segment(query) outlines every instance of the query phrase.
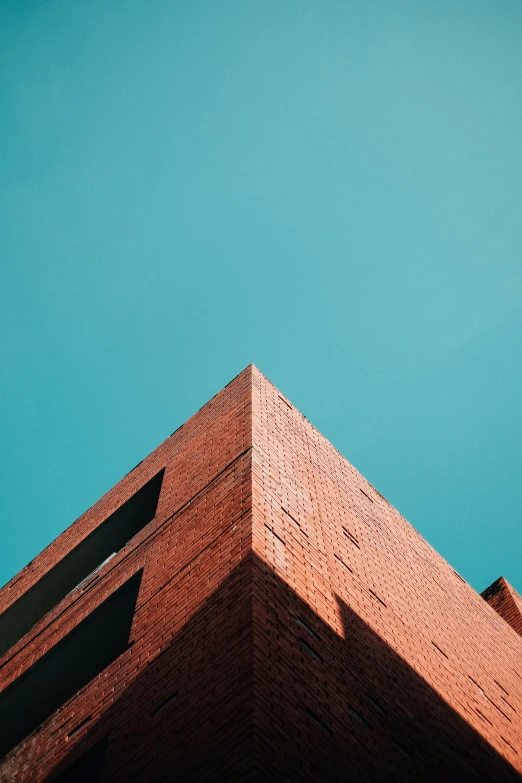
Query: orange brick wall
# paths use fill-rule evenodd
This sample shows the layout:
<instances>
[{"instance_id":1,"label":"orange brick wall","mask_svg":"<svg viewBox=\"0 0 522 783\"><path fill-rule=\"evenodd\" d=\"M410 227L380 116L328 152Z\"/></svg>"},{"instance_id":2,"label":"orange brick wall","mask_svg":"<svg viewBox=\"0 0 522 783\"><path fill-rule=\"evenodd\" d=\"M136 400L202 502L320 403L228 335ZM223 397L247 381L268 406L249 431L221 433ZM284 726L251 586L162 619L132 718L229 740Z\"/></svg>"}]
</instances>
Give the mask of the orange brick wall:
<instances>
[{"instance_id":1,"label":"orange brick wall","mask_svg":"<svg viewBox=\"0 0 522 783\"><path fill-rule=\"evenodd\" d=\"M258 371L254 372L253 412L253 548L257 558L254 623L256 682L259 686L259 716L268 747L279 745L277 769L302 765L301 779L390 779L405 780L444 779L497 780L518 778L502 759L522 771L522 640L453 570L398 513ZM319 639L314 638L295 619L300 612Z\"/></svg>"},{"instance_id":2,"label":"orange brick wall","mask_svg":"<svg viewBox=\"0 0 522 783\"><path fill-rule=\"evenodd\" d=\"M101 737L109 736L103 780L160 781L173 770L191 780L209 780L215 774L225 779L241 778L240 771L251 755L252 732L237 732L237 724L251 725L252 702L251 583L249 560L251 548L251 392L249 370L222 391L68 529L0 592L0 606L3 610L85 536L162 468L166 468L156 518L85 585L68 596L0 660L0 688L4 688L137 570L144 569L131 636L134 645L0 762L0 781L43 781L70 764ZM175 692L174 702L155 716L152 712ZM90 720L73 738L66 737L90 715Z\"/></svg>"},{"instance_id":3,"label":"orange brick wall","mask_svg":"<svg viewBox=\"0 0 522 783\"><path fill-rule=\"evenodd\" d=\"M502 576L480 594L493 609L522 637L522 598L504 578Z\"/></svg>"},{"instance_id":4,"label":"orange brick wall","mask_svg":"<svg viewBox=\"0 0 522 783\"><path fill-rule=\"evenodd\" d=\"M257 370L251 365L56 540L0 592L0 612L163 467L165 474L156 517L87 584L67 597L0 660L0 689L4 688L137 570L144 569L131 636L133 646L0 761L0 781L49 781L102 737L108 736L104 781L360 780L517 780L522 769L522 640ZM67 738L88 717L83 729Z\"/></svg>"}]
</instances>

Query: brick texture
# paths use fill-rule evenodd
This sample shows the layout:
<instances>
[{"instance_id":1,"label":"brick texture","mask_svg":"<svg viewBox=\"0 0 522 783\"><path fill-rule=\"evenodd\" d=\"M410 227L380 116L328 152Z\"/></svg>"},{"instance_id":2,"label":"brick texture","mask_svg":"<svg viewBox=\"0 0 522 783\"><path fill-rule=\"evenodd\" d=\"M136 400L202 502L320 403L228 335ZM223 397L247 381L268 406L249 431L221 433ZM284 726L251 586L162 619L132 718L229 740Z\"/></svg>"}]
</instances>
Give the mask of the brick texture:
<instances>
[{"instance_id":1,"label":"brick texture","mask_svg":"<svg viewBox=\"0 0 522 783\"><path fill-rule=\"evenodd\" d=\"M480 594L488 603L518 634L522 636L522 598L514 588L502 577L501 577Z\"/></svg>"},{"instance_id":2,"label":"brick texture","mask_svg":"<svg viewBox=\"0 0 522 783\"><path fill-rule=\"evenodd\" d=\"M0 591L1 613L163 467L165 471L156 517L93 576L67 596L0 659L0 690L6 689L131 576L143 568L129 648L0 760L0 781L52 782L101 740L106 741L102 781L319 781L519 780L522 769L522 639L508 623L452 569L256 368L251 365L170 437Z\"/></svg>"}]
</instances>

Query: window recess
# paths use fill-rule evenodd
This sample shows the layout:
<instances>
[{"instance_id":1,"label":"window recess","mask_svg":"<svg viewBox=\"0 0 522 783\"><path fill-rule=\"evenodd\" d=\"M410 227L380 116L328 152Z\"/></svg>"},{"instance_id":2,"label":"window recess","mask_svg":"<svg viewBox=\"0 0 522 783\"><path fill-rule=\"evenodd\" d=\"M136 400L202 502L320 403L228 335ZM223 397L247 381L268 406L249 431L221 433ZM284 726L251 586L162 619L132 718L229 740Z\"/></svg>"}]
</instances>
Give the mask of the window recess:
<instances>
[{"instance_id":1,"label":"window recess","mask_svg":"<svg viewBox=\"0 0 522 783\"><path fill-rule=\"evenodd\" d=\"M140 570L129 579L73 629L24 672L0 694L0 758L6 754L47 719L57 709L84 687L127 649L142 574Z\"/></svg>"},{"instance_id":2,"label":"window recess","mask_svg":"<svg viewBox=\"0 0 522 783\"><path fill-rule=\"evenodd\" d=\"M155 517L164 471L162 470L94 530L34 585L15 601L0 617L0 656L12 647L37 623L67 595L86 581L120 550Z\"/></svg>"}]
</instances>

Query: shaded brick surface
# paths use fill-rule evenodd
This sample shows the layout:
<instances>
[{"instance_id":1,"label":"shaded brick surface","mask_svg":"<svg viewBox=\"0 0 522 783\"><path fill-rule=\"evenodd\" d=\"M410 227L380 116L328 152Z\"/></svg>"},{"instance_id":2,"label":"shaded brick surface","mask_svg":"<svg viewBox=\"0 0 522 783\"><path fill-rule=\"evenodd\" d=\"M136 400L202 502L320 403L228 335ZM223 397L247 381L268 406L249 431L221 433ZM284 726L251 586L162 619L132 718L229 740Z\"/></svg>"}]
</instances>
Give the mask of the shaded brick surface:
<instances>
[{"instance_id":1,"label":"shaded brick surface","mask_svg":"<svg viewBox=\"0 0 522 783\"><path fill-rule=\"evenodd\" d=\"M189 420L45 550L0 592L0 612L9 606L81 540L162 468L166 468L156 517L91 578L65 598L0 659L0 687L2 691L134 573L144 569L131 634L131 647L0 761L0 781L51 782L100 740L107 738L103 781L115 781L396 780L518 780L522 765L522 639L252 365Z\"/></svg>"}]
</instances>

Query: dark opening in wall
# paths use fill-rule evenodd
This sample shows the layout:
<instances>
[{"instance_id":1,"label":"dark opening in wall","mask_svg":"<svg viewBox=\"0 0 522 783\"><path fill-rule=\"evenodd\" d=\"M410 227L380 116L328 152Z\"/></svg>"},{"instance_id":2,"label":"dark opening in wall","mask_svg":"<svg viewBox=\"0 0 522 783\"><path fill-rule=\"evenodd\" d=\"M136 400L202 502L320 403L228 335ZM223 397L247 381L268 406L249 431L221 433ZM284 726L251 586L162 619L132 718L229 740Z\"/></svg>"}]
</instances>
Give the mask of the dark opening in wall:
<instances>
[{"instance_id":1,"label":"dark opening in wall","mask_svg":"<svg viewBox=\"0 0 522 783\"><path fill-rule=\"evenodd\" d=\"M58 776L52 779L52 783L101 783L102 777L102 771L108 738L106 737L87 751L73 764Z\"/></svg>"},{"instance_id":2,"label":"dark opening in wall","mask_svg":"<svg viewBox=\"0 0 522 783\"><path fill-rule=\"evenodd\" d=\"M48 718L59 707L73 696L127 649L142 574L140 570L129 579L77 626L59 641L0 694L0 758L7 753Z\"/></svg>"},{"instance_id":3,"label":"dark opening in wall","mask_svg":"<svg viewBox=\"0 0 522 783\"><path fill-rule=\"evenodd\" d=\"M94 530L79 544L48 572L32 587L12 604L0 617L0 656L15 644L43 617L69 593L83 582L116 553L155 517L164 471L162 470Z\"/></svg>"}]
</instances>

